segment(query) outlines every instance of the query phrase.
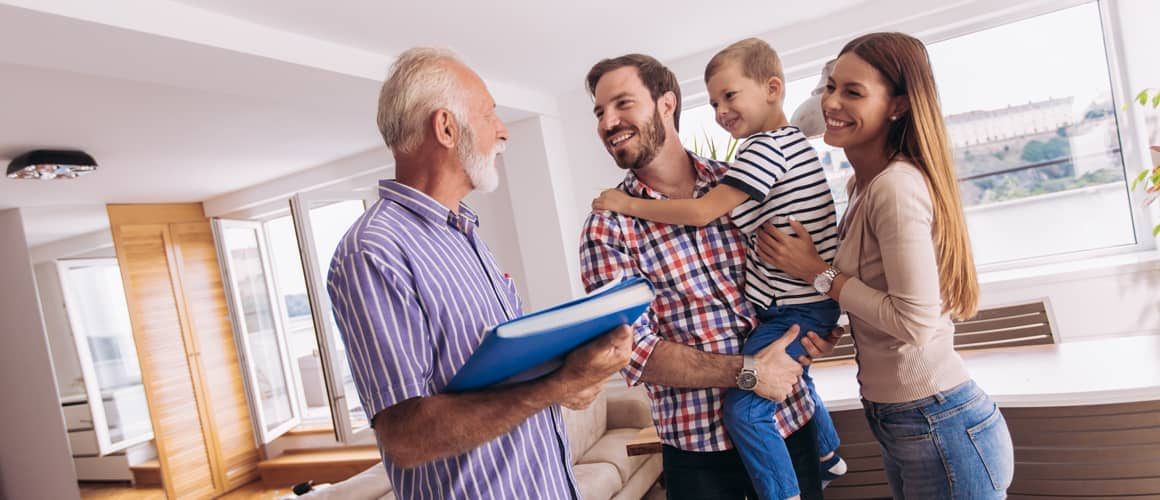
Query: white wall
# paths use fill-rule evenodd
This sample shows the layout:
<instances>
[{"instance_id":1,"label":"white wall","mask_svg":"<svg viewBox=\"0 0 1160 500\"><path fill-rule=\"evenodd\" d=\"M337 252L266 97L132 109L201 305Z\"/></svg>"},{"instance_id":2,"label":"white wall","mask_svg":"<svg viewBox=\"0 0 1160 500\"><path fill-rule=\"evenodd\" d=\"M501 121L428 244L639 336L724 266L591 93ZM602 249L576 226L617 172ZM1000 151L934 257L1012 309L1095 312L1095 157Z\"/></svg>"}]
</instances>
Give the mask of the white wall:
<instances>
[{"instance_id":1,"label":"white wall","mask_svg":"<svg viewBox=\"0 0 1160 500\"><path fill-rule=\"evenodd\" d=\"M6 292L0 303L0 318L3 318L0 351L0 407L3 424L0 429L0 473L1 497L16 499L75 499L80 497L53 373L52 360L41 315L36 286L19 208L0 211L0 275L5 277Z\"/></svg>"},{"instance_id":2,"label":"white wall","mask_svg":"<svg viewBox=\"0 0 1160 500\"><path fill-rule=\"evenodd\" d=\"M987 273L980 275L981 288L980 305L984 307L1014 304L1047 298L1053 315L1054 329L1060 342L1064 342L1102 337L1116 337L1160 334L1160 254L1140 254L1118 255Z\"/></svg>"},{"instance_id":3,"label":"white wall","mask_svg":"<svg viewBox=\"0 0 1160 500\"><path fill-rule=\"evenodd\" d=\"M504 161L504 176L510 187L510 202L515 230L526 273L528 293L525 297L525 311L538 310L571 298L580 292L577 247L572 243L579 229L570 199L573 184L557 119L547 117L535 117L507 125L512 137Z\"/></svg>"}]
</instances>

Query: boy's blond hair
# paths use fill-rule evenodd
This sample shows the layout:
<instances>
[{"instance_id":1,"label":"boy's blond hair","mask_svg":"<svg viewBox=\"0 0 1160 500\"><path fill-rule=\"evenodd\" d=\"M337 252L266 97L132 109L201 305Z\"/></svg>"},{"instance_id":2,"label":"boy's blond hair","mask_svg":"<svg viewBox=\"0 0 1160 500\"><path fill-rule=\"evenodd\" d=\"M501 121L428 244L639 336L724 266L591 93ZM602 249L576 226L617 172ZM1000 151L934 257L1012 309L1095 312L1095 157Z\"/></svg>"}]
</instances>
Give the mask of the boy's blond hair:
<instances>
[{"instance_id":1,"label":"boy's blond hair","mask_svg":"<svg viewBox=\"0 0 1160 500\"><path fill-rule=\"evenodd\" d=\"M777 77L784 83L784 75L780 59L776 51L766 42L757 38L747 38L734 43L723 49L713 56L705 68L704 79L706 83L728 63L738 63L744 76L763 84L772 77Z\"/></svg>"}]
</instances>

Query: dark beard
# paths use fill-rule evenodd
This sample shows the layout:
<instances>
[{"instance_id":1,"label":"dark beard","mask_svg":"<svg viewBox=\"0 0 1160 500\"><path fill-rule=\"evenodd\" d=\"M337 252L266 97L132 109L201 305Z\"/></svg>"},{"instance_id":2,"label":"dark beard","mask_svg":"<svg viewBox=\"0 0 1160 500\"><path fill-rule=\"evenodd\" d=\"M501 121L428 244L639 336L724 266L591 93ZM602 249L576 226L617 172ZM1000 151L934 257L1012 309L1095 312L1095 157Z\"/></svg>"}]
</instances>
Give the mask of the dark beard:
<instances>
[{"instance_id":1,"label":"dark beard","mask_svg":"<svg viewBox=\"0 0 1160 500\"><path fill-rule=\"evenodd\" d=\"M645 124L643 129L637 129L641 145L640 153L634 158L630 158L631 151L627 148L618 152L614 157L616 164L623 169L637 170L649 164L655 159L666 139L666 133L658 110L654 110L654 115L649 122Z\"/></svg>"}]
</instances>

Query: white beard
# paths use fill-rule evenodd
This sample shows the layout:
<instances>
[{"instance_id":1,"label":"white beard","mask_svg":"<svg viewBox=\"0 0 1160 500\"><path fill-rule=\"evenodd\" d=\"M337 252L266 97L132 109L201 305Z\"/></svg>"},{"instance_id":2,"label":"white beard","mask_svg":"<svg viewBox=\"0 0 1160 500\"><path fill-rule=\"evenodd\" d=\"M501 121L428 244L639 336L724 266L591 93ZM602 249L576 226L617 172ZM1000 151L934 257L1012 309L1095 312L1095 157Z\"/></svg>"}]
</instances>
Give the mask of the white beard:
<instances>
[{"instance_id":1,"label":"white beard","mask_svg":"<svg viewBox=\"0 0 1160 500\"><path fill-rule=\"evenodd\" d=\"M505 142L498 142L489 154L476 154L471 144L464 144L470 148L468 154L462 156L464 168L475 190L484 193L489 193L497 189L499 182L498 170L496 164L496 159L506 148Z\"/></svg>"}]
</instances>

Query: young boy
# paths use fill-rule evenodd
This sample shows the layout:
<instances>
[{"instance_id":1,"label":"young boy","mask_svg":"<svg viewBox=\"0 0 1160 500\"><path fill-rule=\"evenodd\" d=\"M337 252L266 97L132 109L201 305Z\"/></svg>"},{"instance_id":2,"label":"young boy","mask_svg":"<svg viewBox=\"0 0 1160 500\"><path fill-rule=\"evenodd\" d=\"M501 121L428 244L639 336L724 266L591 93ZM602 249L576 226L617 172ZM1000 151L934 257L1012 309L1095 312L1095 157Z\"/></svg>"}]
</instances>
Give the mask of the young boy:
<instances>
[{"instance_id":1,"label":"young boy","mask_svg":"<svg viewBox=\"0 0 1160 500\"><path fill-rule=\"evenodd\" d=\"M818 155L798 128L789 125L782 107L785 80L777 54L766 42L753 38L737 42L716 54L705 68L705 79L718 123L735 138L745 138L729 171L718 185L700 198L657 200L634 198L619 190L606 190L593 203L593 208L609 210L636 217L669 224L703 226L727 214L748 238L745 295L758 307L760 324L744 343L743 354L754 355L796 323L802 331L830 332L841 314L837 303L812 286L762 262L757 255L757 229L768 222L791 233L790 218L806 226L820 255L831 263L838 246L834 202ZM786 499L800 494L790 455L784 439L794 431L772 417L780 402L769 401L748 390L735 389L728 392L725 403L725 425L741 455L758 494L765 499ZM834 453L838 446L836 430L807 372L802 376L811 392L823 485L845 473L845 463ZM798 338L786 351L794 359L806 354Z\"/></svg>"}]
</instances>

